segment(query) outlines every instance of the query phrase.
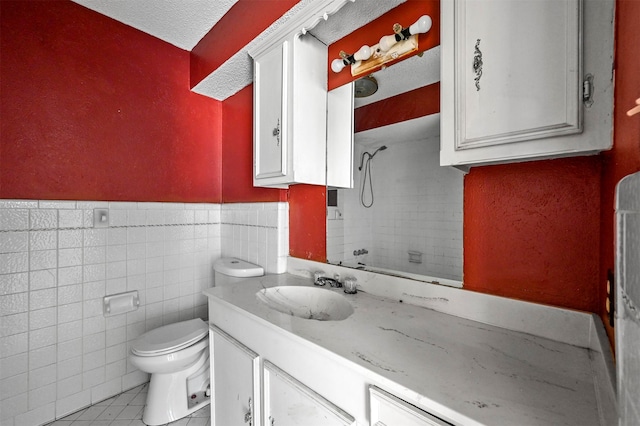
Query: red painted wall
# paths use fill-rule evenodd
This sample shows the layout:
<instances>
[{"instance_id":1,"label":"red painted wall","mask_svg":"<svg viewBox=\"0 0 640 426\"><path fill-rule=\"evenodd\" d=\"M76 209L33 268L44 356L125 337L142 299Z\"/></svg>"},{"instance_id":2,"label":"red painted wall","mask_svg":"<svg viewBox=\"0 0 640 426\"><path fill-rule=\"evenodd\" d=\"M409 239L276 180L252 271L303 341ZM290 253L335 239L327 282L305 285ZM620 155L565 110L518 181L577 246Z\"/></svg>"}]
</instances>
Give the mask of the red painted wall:
<instances>
[{"instance_id":1,"label":"red painted wall","mask_svg":"<svg viewBox=\"0 0 640 426\"><path fill-rule=\"evenodd\" d=\"M223 157L222 166L222 201L226 203L241 202L254 202L287 201L287 190L253 187L253 85L249 85L233 96L226 99L223 103L223 129L222 133L223 143L222 153Z\"/></svg>"},{"instance_id":2,"label":"red painted wall","mask_svg":"<svg viewBox=\"0 0 640 426\"><path fill-rule=\"evenodd\" d=\"M261 33L290 9L300 1L298 0L238 0L210 31L204 36L192 50L190 74L191 88L196 85Z\"/></svg>"},{"instance_id":3,"label":"red painted wall","mask_svg":"<svg viewBox=\"0 0 640 426\"><path fill-rule=\"evenodd\" d=\"M290 217L289 221L290 243L289 251L291 256L306 259L322 262L326 262L326 187L313 185L291 185L289 191L289 199Z\"/></svg>"},{"instance_id":4,"label":"red painted wall","mask_svg":"<svg viewBox=\"0 0 640 426\"><path fill-rule=\"evenodd\" d=\"M0 66L0 108L2 119L0 126L0 198L219 202L221 198L221 103L189 91L189 53L69 1L32 2L3 0L0 4L2 59Z\"/></svg>"},{"instance_id":5,"label":"red painted wall","mask_svg":"<svg viewBox=\"0 0 640 426\"><path fill-rule=\"evenodd\" d=\"M615 186L624 177L640 170L640 115L629 117L625 113L635 105L635 100L640 98L640 79L637 74L640 69L640 57L637 50L640 45L640 33L637 28L638 18L640 14L640 2L633 0L617 0L616 5L615 106L614 115L614 145L612 150L602 154L603 166L601 193L601 217L600 246L601 250L600 271L600 284L598 290L599 303L597 311L603 318L612 342L614 333L608 324L608 316L605 310L607 270L614 270L614 202Z\"/></svg>"},{"instance_id":6,"label":"red painted wall","mask_svg":"<svg viewBox=\"0 0 640 426\"><path fill-rule=\"evenodd\" d=\"M425 116L440 112L440 83L438 82L433 84L409 91L393 97L359 107L354 111L355 131L359 132Z\"/></svg>"},{"instance_id":7,"label":"red painted wall","mask_svg":"<svg viewBox=\"0 0 640 426\"><path fill-rule=\"evenodd\" d=\"M464 285L466 289L484 292L518 299L595 312L597 308L597 290L599 265L600 157L579 157L573 158L472 168L464 182Z\"/></svg>"},{"instance_id":8,"label":"red painted wall","mask_svg":"<svg viewBox=\"0 0 640 426\"><path fill-rule=\"evenodd\" d=\"M640 2L632 0L617 0L616 5L614 123L614 148L598 156L541 162L474 168L465 180L464 276L466 288L528 300L600 313L612 342L613 336L605 309L607 270L614 270L614 188L622 177L640 170L640 116L627 117L626 113L640 96L640 80L637 75L640 64L637 48L640 44L640 34L637 30L637 18L640 14Z\"/></svg>"}]
</instances>

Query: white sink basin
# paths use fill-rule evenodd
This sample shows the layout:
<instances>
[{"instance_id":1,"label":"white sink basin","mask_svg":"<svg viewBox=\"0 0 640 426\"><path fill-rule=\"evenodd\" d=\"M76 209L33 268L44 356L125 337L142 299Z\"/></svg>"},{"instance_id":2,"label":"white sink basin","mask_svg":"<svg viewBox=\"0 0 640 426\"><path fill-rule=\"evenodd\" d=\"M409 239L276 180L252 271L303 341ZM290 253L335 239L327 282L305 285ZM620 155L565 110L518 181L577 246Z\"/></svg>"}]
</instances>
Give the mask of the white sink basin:
<instances>
[{"instance_id":1,"label":"white sink basin","mask_svg":"<svg viewBox=\"0 0 640 426\"><path fill-rule=\"evenodd\" d=\"M333 291L316 287L290 286L278 286L261 290L256 294L258 299L269 307L280 312L301 318L323 321L335 321L347 319L354 312L353 308L349 302L344 296Z\"/></svg>"}]
</instances>

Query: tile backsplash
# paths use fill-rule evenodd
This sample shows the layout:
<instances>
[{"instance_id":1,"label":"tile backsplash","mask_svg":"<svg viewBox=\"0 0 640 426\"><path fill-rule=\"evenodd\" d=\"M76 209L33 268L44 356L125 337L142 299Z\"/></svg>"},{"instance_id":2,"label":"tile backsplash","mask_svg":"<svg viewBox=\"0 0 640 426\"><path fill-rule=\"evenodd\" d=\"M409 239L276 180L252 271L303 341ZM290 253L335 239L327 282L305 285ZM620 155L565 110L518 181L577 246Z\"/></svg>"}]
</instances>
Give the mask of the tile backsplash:
<instances>
[{"instance_id":1,"label":"tile backsplash","mask_svg":"<svg viewBox=\"0 0 640 426\"><path fill-rule=\"evenodd\" d=\"M48 422L145 382L149 378L129 364L127 358L130 342L147 330L173 322L207 315L207 299L200 293L212 284L214 260L222 256L234 256L262 265L267 272L285 272L288 249L288 204L282 203L206 204L73 201L0 200L0 424L5 425L36 425ZM106 295L137 290L140 296L140 306L136 311L104 318L101 299ZM94 228L94 209L107 209L110 224L103 228Z\"/></svg>"}]
</instances>

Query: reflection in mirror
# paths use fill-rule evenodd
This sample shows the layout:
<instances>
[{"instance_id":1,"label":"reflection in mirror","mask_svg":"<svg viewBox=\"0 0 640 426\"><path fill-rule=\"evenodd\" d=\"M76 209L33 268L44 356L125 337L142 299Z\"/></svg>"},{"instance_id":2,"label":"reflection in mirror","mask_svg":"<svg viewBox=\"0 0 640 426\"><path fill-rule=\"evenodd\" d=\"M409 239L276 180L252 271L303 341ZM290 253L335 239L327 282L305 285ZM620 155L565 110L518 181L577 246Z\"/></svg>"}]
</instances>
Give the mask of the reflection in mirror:
<instances>
[{"instance_id":1,"label":"reflection in mirror","mask_svg":"<svg viewBox=\"0 0 640 426\"><path fill-rule=\"evenodd\" d=\"M354 172L354 189L328 189L327 228L327 258L330 263L404 276L456 286L462 286L462 261L463 175L459 170L439 166L439 113L394 124L355 133ZM380 87L373 97L373 102L439 81L439 50L429 54L436 58L435 70L432 61L417 57L407 60L374 74ZM366 98L358 98L355 107L367 103ZM421 82L410 82L415 75L423 78Z\"/></svg>"}]
</instances>

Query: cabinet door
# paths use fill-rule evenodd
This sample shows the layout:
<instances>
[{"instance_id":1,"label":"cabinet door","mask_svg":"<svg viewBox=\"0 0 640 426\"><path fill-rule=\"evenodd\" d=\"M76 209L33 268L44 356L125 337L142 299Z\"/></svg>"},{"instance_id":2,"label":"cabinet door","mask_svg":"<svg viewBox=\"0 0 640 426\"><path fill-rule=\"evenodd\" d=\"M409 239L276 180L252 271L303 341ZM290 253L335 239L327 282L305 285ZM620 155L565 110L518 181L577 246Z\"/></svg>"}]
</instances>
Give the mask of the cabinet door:
<instances>
[{"instance_id":1,"label":"cabinet door","mask_svg":"<svg viewBox=\"0 0 640 426\"><path fill-rule=\"evenodd\" d=\"M265 408L264 423L269 426L334 426L355 425L355 419L349 414L266 360L264 366L264 404Z\"/></svg>"},{"instance_id":2,"label":"cabinet door","mask_svg":"<svg viewBox=\"0 0 640 426\"><path fill-rule=\"evenodd\" d=\"M370 394L370 417L372 426L444 426L451 424L433 416L426 412L374 386L370 386L369 390Z\"/></svg>"},{"instance_id":3,"label":"cabinet door","mask_svg":"<svg viewBox=\"0 0 640 426\"><path fill-rule=\"evenodd\" d=\"M211 325L210 330L211 369L213 392L211 407L212 413L211 417L213 426L249 425L254 426L260 426L260 378L259 359L258 355L215 326Z\"/></svg>"},{"instance_id":4,"label":"cabinet door","mask_svg":"<svg viewBox=\"0 0 640 426\"><path fill-rule=\"evenodd\" d=\"M354 147L353 143L354 135L354 86L352 82L328 92L327 99L327 169L326 186L345 188L353 188L353 153Z\"/></svg>"},{"instance_id":5,"label":"cabinet door","mask_svg":"<svg viewBox=\"0 0 640 426\"><path fill-rule=\"evenodd\" d=\"M611 147L610 129L605 129L612 111L610 77L612 62L612 28L607 22L607 15L613 7L612 1L586 2L579 0L452 0L441 3L441 165L480 164L593 153ZM593 74L593 103L583 104L583 81L586 73ZM583 18L587 23L583 32Z\"/></svg>"},{"instance_id":6,"label":"cabinet door","mask_svg":"<svg viewBox=\"0 0 640 426\"><path fill-rule=\"evenodd\" d=\"M507 143L581 131L581 101L579 91L581 82L580 29L580 0L481 0L459 0L455 2L456 26L456 60L459 65L456 69L456 96L460 103L458 112L459 124L456 148L461 149Z\"/></svg>"},{"instance_id":7,"label":"cabinet door","mask_svg":"<svg viewBox=\"0 0 640 426\"><path fill-rule=\"evenodd\" d=\"M254 180L285 176L287 172L287 163L286 159L287 151L287 117L283 110L283 90L286 86L288 67L283 66L288 63L289 42L285 40L283 44L275 47L260 57L255 59L254 66Z\"/></svg>"}]
</instances>

